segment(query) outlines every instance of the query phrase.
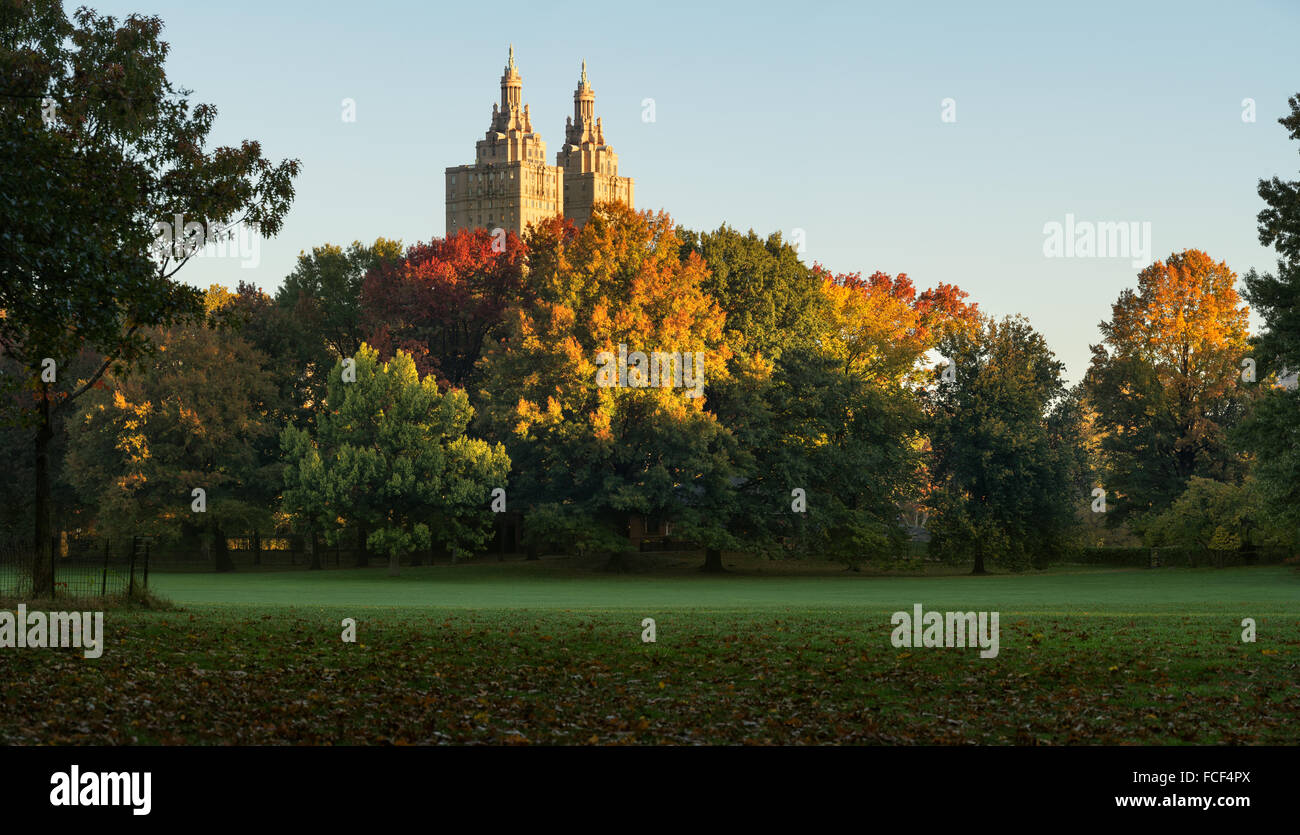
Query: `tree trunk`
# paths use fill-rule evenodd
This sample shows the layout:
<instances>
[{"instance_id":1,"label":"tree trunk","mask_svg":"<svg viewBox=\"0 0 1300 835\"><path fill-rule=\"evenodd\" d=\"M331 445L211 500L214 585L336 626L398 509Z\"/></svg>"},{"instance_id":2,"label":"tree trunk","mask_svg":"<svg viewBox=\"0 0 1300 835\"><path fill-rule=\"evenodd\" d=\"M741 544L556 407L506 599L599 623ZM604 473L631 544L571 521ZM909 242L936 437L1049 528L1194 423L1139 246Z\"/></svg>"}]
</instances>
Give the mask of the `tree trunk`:
<instances>
[{"instance_id":1,"label":"tree trunk","mask_svg":"<svg viewBox=\"0 0 1300 835\"><path fill-rule=\"evenodd\" d=\"M368 528L365 523L361 523L358 527L358 544L356 558L356 567L367 567L369 564L369 556L367 548Z\"/></svg>"},{"instance_id":2,"label":"tree trunk","mask_svg":"<svg viewBox=\"0 0 1300 835\"><path fill-rule=\"evenodd\" d=\"M235 566L229 554L226 539L219 526L214 528L212 550L216 572L231 572L235 571Z\"/></svg>"},{"instance_id":3,"label":"tree trunk","mask_svg":"<svg viewBox=\"0 0 1300 835\"><path fill-rule=\"evenodd\" d=\"M985 567L985 558L983 546L976 546L975 559L972 575L984 575L987 573Z\"/></svg>"},{"instance_id":4,"label":"tree trunk","mask_svg":"<svg viewBox=\"0 0 1300 835\"><path fill-rule=\"evenodd\" d=\"M389 554L387 575L391 577L396 577L400 575L400 557L398 553L394 551Z\"/></svg>"},{"instance_id":5,"label":"tree trunk","mask_svg":"<svg viewBox=\"0 0 1300 835\"><path fill-rule=\"evenodd\" d=\"M535 545L531 545L527 547L527 561L536 561L540 559L539 554L539 548Z\"/></svg>"},{"instance_id":6,"label":"tree trunk","mask_svg":"<svg viewBox=\"0 0 1300 835\"><path fill-rule=\"evenodd\" d=\"M316 537L314 530L309 530L306 535L306 543L309 559L309 570L322 570L323 567L321 561L320 550L317 546Z\"/></svg>"},{"instance_id":7,"label":"tree trunk","mask_svg":"<svg viewBox=\"0 0 1300 835\"><path fill-rule=\"evenodd\" d=\"M722 562L722 553L720 549L712 548L705 549L705 562L702 571L709 573L721 573L725 572Z\"/></svg>"},{"instance_id":8,"label":"tree trunk","mask_svg":"<svg viewBox=\"0 0 1300 835\"><path fill-rule=\"evenodd\" d=\"M34 596L39 597L47 596L53 598L54 592L53 556L50 519L51 489L49 474L48 449L53 436L47 386L43 384L39 410L40 420L35 439L35 530L33 561L31 569Z\"/></svg>"},{"instance_id":9,"label":"tree trunk","mask_svg":"<svg viewBox=\"0 0 1300 835\"><path fill-rule=\"evenodd\" d=\"M253 564L256 568L261 566L261 558L260 535L255 529L252 535Z\"/></svg>"}]
</instances>

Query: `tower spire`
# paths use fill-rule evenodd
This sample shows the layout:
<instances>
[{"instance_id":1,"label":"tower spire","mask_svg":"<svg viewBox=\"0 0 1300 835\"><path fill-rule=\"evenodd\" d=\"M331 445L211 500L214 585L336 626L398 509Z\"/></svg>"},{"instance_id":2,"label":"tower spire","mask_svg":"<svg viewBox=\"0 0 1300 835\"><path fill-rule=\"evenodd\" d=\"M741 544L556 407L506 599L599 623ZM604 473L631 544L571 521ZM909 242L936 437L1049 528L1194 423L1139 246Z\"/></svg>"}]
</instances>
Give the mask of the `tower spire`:
<instances>
[{"instance_id":1,"label":"tower spire","mask_svg":"<svg viewBox=\"0 0 1300 835\"><path fill-rule=\"evenodd\" d=\"M585 141L591 141L594 137L594 92L588 82L585 59L581 63L580 81L574 94L574 115L571 123L566 129L566 142L573 145L578 145Z\"/></svg>"},{"instance_id":2,"label":"tower spire","mask_svg":"<svg viewBox=\"0 0 1300 835\"><path fill-rule=\"evenodd\" d=\"M493 131L504 132L512 128L523 128L522 81L515 62L513 44L509 44L508 63L504 70L501 80L501 99L499 108L495 109L492 127Z\"/></svg>"}]
</instances>

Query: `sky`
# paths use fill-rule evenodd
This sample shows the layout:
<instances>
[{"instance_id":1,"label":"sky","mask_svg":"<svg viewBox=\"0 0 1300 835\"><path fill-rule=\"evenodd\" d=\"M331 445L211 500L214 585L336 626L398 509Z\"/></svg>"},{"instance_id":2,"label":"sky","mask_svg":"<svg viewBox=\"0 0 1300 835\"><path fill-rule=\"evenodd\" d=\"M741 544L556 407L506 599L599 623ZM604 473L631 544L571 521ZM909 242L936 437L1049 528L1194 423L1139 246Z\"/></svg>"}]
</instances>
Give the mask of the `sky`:
<instances>
[{"instance_id":1,"label":"sky","mask_svg":"<svg viewBox=\"0 0 1300 835\"><path fill-rule=\"evenodd\" d=\"M489 122L511 43L534 124L554 165L584 58L607 140L619 155L621 175L634 177L636 207L666 211L689 229L735 228L802 239L804 260L840 272L904 272L922 289L944 282L961 286L987 314L1028 316L1077 382L1119 291L1135 285L1141 255L1157 260L1187 248L1201 248L1239 273L1273 270L1276 255L1258 244L1259 178L1296 179L1300 157L1277 120L1300 89L1300 2L891 3L647 2L632 4L357 2L98 2L82 0L106 15L155 14L164 20L171 80L219 109L211 142L229 145L256 138L270 158L302 161L295 202L280 234L242 255L193 260L177 276L199 287L248 281L274 293L301 253L321 244L395 238L409 244L444 235L444 168L470 163ZM1051 223L1065 225L1137 223L1135 245L1121 257L1047 256ZM355 102L355 121L344 121L344 99Z\"/></svg>"}]
</instances>

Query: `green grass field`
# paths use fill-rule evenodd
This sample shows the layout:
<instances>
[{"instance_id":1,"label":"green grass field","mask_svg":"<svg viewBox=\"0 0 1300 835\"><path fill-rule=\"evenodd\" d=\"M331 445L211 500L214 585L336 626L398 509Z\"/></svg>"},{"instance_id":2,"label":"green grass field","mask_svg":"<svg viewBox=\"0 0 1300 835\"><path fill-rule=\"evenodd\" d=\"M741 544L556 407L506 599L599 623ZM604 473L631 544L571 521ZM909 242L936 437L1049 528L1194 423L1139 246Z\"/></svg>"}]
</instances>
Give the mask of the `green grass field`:
<instances>
[{"instance_id":1,"label":"green grass field","mask_svg":"<svg viewBox=\"0 0 1300 835\"><path fill-rule=\"evenodd\" d=\"M1232 607L1261 606L1300 612L1300 572L1285 566L1218 569L1112 569L1077 566L1039 572L973 577L931 567L932 576L854 574L834 565L749 561L724 576L698 573L699 558L675 560L652 574L616 574L571 566L572 560L554 558L535 563L519 562L404 568L400 577L391 578L381 569L210 574L154 574L150 588L180 604L294 605L443 608L641 610L718 609L791 610L826 607L890 612L917 602L944 608L987 608L1026 612L1051 612L1093 608L1105 613L1149 613L1156 608L1183 614L1216 604Z\"/></svg>"},{"instance_id":2,"label":"green grass field","mask_svg":"<svg viewBox=\"0 0 1300 835\"><path fill-rule=\"evenodd\" d=\"M1300 572L1291 566L1156 570L1067 567L1022 575L966 576L933 567L929 576L854 574L826 564L740 562L728 576L700 575L697 558L658 558L654 572L610 575L564 559L403 569L403 576L389 579L383 569L207 574L153 574L150 588L176 602L173 610L110 610L106 615L106 649L101 660L83 659L77 650L0 650L0 743L559 743L1180 744L1297 743L1300 735ZM1000 611L1000 653L983 660L976 649L894 648L889 615L916 603L929 610ZM358 642L343 643L341 619L356 618ZM1245 616L1257 620L1257 642L1240 640ZM645 616L657 621L657 642L640 640Z\"/></svg>"}]
</instances>

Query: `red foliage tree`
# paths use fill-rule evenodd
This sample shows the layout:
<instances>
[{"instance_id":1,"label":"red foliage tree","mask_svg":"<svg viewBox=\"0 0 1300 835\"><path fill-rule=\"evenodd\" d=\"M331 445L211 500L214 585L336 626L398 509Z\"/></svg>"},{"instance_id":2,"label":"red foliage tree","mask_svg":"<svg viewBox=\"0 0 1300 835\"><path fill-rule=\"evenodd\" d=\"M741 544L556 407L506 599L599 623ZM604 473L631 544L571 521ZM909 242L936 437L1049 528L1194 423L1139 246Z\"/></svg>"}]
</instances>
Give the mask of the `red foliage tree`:
<instances>
[{"instance_id":1,"label":"red foliage tree","mask_svg":"<svg viewBox=\"0 0 1300 835\"><path fill-rule=\"evenodd\" d=\"M475 377L475 367L488 341L500 335L503 314L509 304L522 300L529 291L524 282L525 246L513 232L496 239L486 230L462 230L447 238L410 246L404 259L392 264L382 264L368 273L362 285L361 304L363 330L369 334L367 341L386 360L402 349L412 355L421 376L433 374L441 387L469 388Z\"/></svg>"}]
</instances>

